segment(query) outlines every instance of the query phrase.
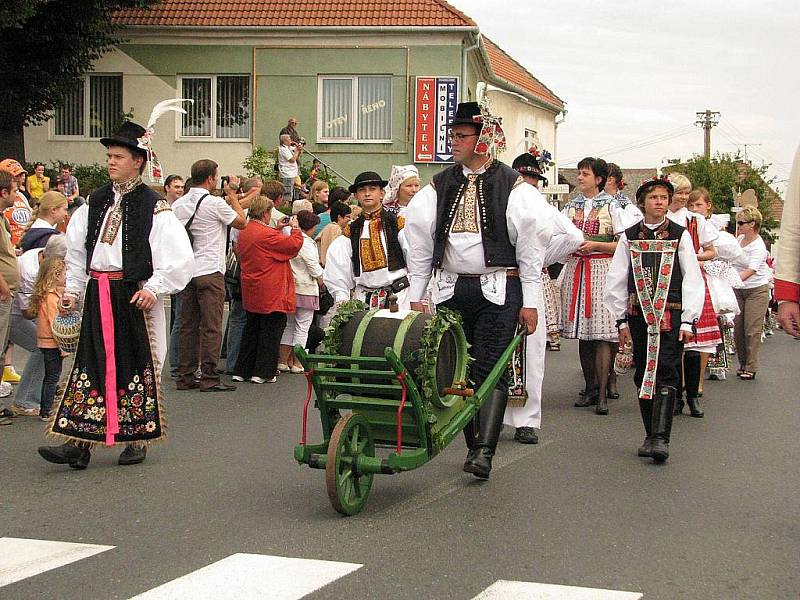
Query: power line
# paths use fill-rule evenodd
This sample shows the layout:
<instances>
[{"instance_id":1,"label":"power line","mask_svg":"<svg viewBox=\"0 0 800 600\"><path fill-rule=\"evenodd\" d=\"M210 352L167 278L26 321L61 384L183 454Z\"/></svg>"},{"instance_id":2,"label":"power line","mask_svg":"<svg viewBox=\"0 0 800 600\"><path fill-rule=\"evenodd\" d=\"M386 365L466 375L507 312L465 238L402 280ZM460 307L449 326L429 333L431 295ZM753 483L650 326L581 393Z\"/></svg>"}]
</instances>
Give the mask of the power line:
<instances>
[{"instance_id":1,"label":"power line","mask_svg":"<svg viewBox=\"0 0 800 600\"><path fill-rule=\"evenodd\" d=\"M611 154L617 154L628 151L642 148L687 135L693 130L693 124L688 124L677 128L648 136L635 141L610 147L597 151L593 152L594 155L605 156ZM581 159L583 155L579 156L571 157L562 161L565 165L574 163Z\"/></svg>"},{"instance_id":2,"label":"power line","mask_svg":"<svg viewBox=\"0 0 800 600\"><path fill-rule=\"evenodd\" d=\"M701 125L704 131L704 157L709 161L711 154L711 129L719 123L720 112L707 109L705 111L697 112L696 115L698 119L695 123L695 125Z\"/></svg>"}]
</instances>

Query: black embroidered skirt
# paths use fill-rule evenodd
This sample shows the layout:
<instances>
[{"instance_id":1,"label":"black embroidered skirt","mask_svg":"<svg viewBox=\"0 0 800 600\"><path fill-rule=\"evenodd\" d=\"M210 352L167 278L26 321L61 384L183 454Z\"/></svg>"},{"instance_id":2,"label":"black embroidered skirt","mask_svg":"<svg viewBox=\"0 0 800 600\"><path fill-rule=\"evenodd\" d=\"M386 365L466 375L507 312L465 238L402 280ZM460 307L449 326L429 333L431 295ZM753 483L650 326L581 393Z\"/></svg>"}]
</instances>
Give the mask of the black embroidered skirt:
<instances>
[{"instance_id":1,"label":"black embroidered skirt","mask_svg":"<svg viewBox=\"0 0 800 600\"><path fill-rule=\"evenodd\" d=\"M115 355L119 433L115 435L114 443L128 443L136 441L153 441L163 437L164 431L159 375L155 368L149 327L145 313L129 303L138 285L120 280L109 280L111 307L114 323ZM106 356L101 317L99 282L93 277L88 283L84 305L80 336L73 367L64 380L65 386L51 426L51 434L74 440L99 444L106 442Z\"/></svg>"}]
</instances>

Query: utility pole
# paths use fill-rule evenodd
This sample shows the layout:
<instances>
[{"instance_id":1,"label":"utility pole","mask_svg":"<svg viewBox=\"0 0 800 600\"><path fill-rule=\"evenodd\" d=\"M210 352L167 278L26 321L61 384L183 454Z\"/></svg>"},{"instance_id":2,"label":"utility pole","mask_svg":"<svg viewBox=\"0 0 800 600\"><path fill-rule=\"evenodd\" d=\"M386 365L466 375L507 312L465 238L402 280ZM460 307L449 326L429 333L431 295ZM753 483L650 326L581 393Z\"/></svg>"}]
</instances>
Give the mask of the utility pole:
<instances>
[{"instance_id":1,"label":"utility pole","mask_svg":"<svg viewBox=\"0 0 800 600\"><path fill-rule=\"evenodd\" d=\"M747 150L748 146L760 146L763 144L759 143L746 143L742 144L744 148L744 161L749 164Z\"/></svg>"},{"instance_id":2,"label":"utility pole","mask_svg":"<svg viewBox=\"0 0 800 600\"><path fill-rule=\"evenodd\" d=\"M698 119L695 124L703 127L704 131L704 156L707 160L710 159L711 151L711 128L717 125L719 121L720 112L716 111L707 110L695 113Z\"/></svg>"}]
</instances>

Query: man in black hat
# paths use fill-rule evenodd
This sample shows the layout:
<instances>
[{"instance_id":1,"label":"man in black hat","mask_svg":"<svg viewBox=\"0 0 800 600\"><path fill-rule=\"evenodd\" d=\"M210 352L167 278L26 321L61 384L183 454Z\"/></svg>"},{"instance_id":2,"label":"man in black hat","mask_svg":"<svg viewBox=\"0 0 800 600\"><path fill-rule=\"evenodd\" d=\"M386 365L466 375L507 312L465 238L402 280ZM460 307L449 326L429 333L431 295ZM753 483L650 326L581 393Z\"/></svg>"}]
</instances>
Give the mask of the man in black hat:
<instances>
[{"instance_id":1,"label":"man in black hat","mask_svg":"<svg viewBox=\"0 0 800 600\"><path fill-rule=\"evenodd\" d=\"M164 295L178 292L187 285L194 266L193 253L184 229L165 200L143 183L141 176L148 158L149 133L139 125L126 121L114 135L99 140L107 149L107 165L110 181L93 192L87 202L73 213L66 235L68 249L66 257L67 279L61 307L66 311L76 310L80 298L84 298L80 337L73 366L50 426L50 435L67 441L63 445L39 447L39 454L47 461L80 469L87 468L90 458L90 448L103 443L108 446L125 444L118 463L124 465L141 463L146 457L146 443L163 438L164 432L160 380L162 364L166 354L166 324L162 299Z\"/></svg>"},{"instance_id":2,"label":"man in black hat","mask_svg":"<svg viewBox=\"0 0 800 600\"><path fill-rule=\"evenodd\" d=\"M373 308L387 308L390 295L396 295L399 308L409 309L408 293L409 281L406 268L407 247L404 232L404 218L384 209L383 200L388 182L375 172L365 172L358 175L349 189L356 197L362 209L361 215L345 228L344 235L334 240L327 251L324 275L324 281L337 304L350 299L351 291L355 290L355 297Z\"/></svg>"},{"instance_id":3,"label":"man in black hat","mask_svg":"<svg viewBox=\"0 0 800 600\"><path fill-rule=\"evenodd\" d=\"M514 336L519 325L530 335L536 330L542 305L541 274L546 244L552 234L552 224L542 212L531 208L543 199L531 186L524 184L520 174L490 157L493 144L505 145L499 121L474 102L459 104L450 129L454 165L433 177L433 183L416 194L407 208L411 307L419 311L434 269L433 303L460 312L475 363L471 365L471 378L477 387L484 380ZM503 420L508 396L507 381L501 380L482 406L476 423L464 429L469 451L463 469L481 479L488 479Z\"/></svg>"},{"instance_id":4,"label":"man in black hat","mask_svg":"<svg viewBox=\"0 0 800 600\"><path fill-rule=\"evenodd\" d=\"M705 287L691 237L686 229L667 218L667 212L673 193L673 185L666 179L655 178L641 185L636 194L637 203L644 214L643 220L625 230L616 247L607 279L604 304L616 320L620 347L632 342L635 366L634 380L639 390L639 404L646 435L643 445L638 450L638 455L662 462L668 459L673 410L681 381L680 367L683 344L693 339L694 325L702 312Z\"/></svg>"}]
</instances>

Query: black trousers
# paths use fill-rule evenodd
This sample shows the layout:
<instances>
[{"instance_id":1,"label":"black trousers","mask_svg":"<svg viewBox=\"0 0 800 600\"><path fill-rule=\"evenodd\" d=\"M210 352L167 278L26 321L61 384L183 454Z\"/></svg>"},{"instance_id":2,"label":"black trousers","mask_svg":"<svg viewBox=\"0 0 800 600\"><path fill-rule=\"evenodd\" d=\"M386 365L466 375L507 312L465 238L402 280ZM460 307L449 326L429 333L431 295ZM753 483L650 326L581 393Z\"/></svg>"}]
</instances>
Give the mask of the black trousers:
<instances>
[{"instance_id":1,"label":"black trousers","mask_svg":"<svg viewBox=\"0 0 800 600\"><path fill-rule=\"evenodd\" d=\"M512 340L516 332L520 310L522 306L522 289L519 277L507 277L505 305L500 306L492 303L483 296L479 277L462 277L457 280L453 297L437 306L457 311L461 314L464 331L468 342L471 346L470 352L475 361L471 366L470 376L475 385L479 386L486 378ZM507 391L508 383L505 372L494 389Z\"/></svg>"},{"instance_id":2,"label":"black trousers","mask_svg":"<svg viewBox=\"0 0 800 600\"><path fill-rule=\"evenodd\" d=\"M280 340L287 322L286 313L276 312L266 314L246 312L247 318L242 337L240 350L234 370L234 374L247 379L254 376L270 379L276 375L279 352Z\"/></svg>"},{"instance_id":3,"label":"black trousers","mask_svg":"<svg viewBox=\"0 0 800 600\"><path fill-rule=\"evenodd\" d=\"M677 390L681 390L681 360L683 348L683 343L678 340L681 320L681 313L677 310L670 311L671 327L669 331L661 331L660 336L660 348L657 365L656 378L656 389L661 386L668 386L673 387ZM636 367L634 375L634 379L637 389L641 387L647 362L647 326L642 315L629 316L628 320L633 346L633 356Z\"/></svg>"}]
</instances>

